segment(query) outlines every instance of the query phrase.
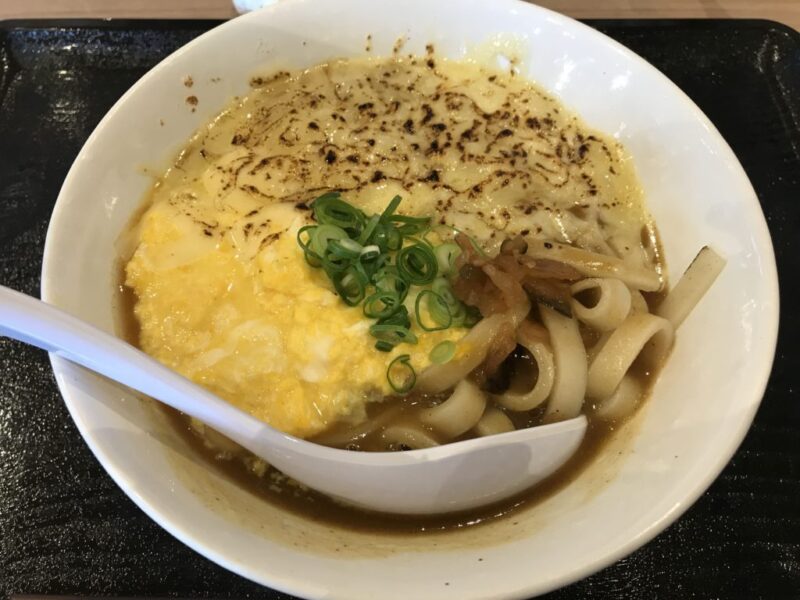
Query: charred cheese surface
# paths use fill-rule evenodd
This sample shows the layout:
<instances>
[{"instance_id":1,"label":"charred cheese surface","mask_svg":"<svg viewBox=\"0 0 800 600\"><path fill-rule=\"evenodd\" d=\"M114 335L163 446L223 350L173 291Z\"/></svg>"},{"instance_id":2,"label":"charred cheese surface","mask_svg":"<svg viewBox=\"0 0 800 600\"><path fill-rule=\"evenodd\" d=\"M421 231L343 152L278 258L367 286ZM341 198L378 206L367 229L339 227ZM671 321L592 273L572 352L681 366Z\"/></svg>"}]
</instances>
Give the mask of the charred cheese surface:
<instances>
[{"instance_id":1,"label":"charred cheese surface","mask_svg":"<svg viewBox=\"0 0 800 600\"><path fill-rule=\"evenodd\" d=\"M399 354L408 353L417 372L429 365L428 352L444 339L459 340L467 331L457 328L428 333L415 328L419 344L401 344L388 354L377 351L360 307L348 307L338 298L324 272L308 267L296 240L298 228L313 222L308 203L327 190L341 190L344 198L369 214L381 212L395 194L403 197L400 213L429 216L470 233L491 253L504 238L520 234L569 244L620 257L637 266L659 267L654 235L630 161L614 141L591 130L549 96L525 80L467 63L453 63L432 57L336 61L303 71L254 78L252 92L229 107L195 135L154 188L146 211L132 230L137 246L126 267L126 284L134 290L141 348L172 368L275 427L303 438L318 434L338 421L363 419L366 404L389 396L386 367ZM413 315L414 293L407 301Z\"/></svg>"}]
</instances>

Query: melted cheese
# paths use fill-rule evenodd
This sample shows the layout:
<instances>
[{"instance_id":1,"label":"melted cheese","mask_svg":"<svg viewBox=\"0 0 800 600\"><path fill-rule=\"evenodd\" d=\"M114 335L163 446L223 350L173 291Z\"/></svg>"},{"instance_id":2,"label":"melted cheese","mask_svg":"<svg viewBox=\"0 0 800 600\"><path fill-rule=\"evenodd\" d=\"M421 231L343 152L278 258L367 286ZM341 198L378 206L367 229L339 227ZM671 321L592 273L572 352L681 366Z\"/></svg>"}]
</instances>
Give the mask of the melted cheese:
<instances>
[{"instance_id":1,"label":"melted cheese","mask_svg":"<svg viewBox=\"0 0 800 600\"><path fill-rule=\"evenodd\" d=\"M444 339L460 340L464 329L427 333L417 330L419 345L399 345L391 354L376 351L360 308L350 308L338 299L323 272L308 267L296 242L297 229L312 221L307 202L333 188L369 214L381 212L396 193L402 196L401 213L429 216L473 234L490 252L505 238L521 233L616 255L636 265L658 266L653 244L642 244L642 231L652 233L632 167L616 143L587 128L577 118L529 82L467 64L451 63L429 57L425 59L368 59L335 62L304 71L253 79L253 92L230 106L195 136L153 190L149 208L137 224L138 246L126 267L126 283L136 292L141 348L164 363L273 426L304 438L317 434L338 421L363 419L366 404L390 395L385 368L395 356L408 352L417 371L427 366L429 350Z\"/></svg>"}]
</instances>

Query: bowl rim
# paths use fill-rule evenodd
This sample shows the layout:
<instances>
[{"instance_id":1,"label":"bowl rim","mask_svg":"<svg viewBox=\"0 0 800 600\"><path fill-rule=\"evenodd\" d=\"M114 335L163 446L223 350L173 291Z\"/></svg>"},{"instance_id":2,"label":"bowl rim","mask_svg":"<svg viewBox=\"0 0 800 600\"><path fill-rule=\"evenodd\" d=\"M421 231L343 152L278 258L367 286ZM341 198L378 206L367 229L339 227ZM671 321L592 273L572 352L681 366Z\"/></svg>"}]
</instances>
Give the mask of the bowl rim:
<instances>
[{"instance_id":1,"label":"bowl rim","mask_svg":"<svg viewBox=\"0 0 800 600\"><path fill-rule=\"evenodd\" d=\"M550 21L559 26L579 31L594 43L610 47L620 55L661 80L684 107L718 142L719 160L731 167L729 174L737 179L737 185L753 199L744 209L749 218L758 247L767 259L763 265L764 280L762 285L774 308L765 318L769 320L769 330L764 333L764 345L770 349L769 357L762 357L762 367L754 379L753 389L758 391L758 399L743 411L729 446L718 450L714 464L695 480L679 502L663 516L600 557L576 567L567 569L544 585L534 582L508 593L503 597L525 599L534 594L544 594L585 578L618 561L648 543L686 512L719 476L743 442L763 399L772 370L778 339L780 304L778 277L773 244L755 191L738 158L713 123L688 96L662 72L643 58L620 43L588 25L555 11L521 0L500 0L510 9L517 9ZM190 529L178 526L156 506L140 495L124 471L101 449L89 430L88 425L69 397L64 367L71 363L51 352L50 358L57 385L72 418L87 445L105 470L129 498L146 514L174 537L213 562L255 583L286 593L310 598L319 592L302 578L288 577L277 571L255 571L242 562L229 558ZM163 59L140 78L115 102L88 137L75 159L60 189L51 217L46 236L41 277L41 299L56 304L55 282L52 277L55 240L60 234L61 214L68 209L67 196L80 168L80 164L107 124L114 119L122 106L159 71L179 57L227 29L258 19L278 5L300 3L304 0L277 0L263 8L226 21L201 34ZM328 598L344 598L339 591L328 589ZM498 598L494 594L470 598Z\"/></svg>"}]
</instances>

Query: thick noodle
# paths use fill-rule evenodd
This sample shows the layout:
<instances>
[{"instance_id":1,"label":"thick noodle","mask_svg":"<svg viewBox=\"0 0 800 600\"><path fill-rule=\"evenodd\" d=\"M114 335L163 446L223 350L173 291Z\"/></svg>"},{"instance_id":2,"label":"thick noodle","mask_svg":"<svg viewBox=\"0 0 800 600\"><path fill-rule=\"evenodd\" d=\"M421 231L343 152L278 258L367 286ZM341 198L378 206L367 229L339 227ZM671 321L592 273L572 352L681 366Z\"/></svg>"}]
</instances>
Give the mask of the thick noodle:
<instances>
[{"instance_id":1,"label":"thick noodle","mask_svg":"<svg viewBox=\"0 0 800 600\"><path fill-rule=\"evenodd\" d=\"M439 445L438 441L427 431L418 425L402 424L404 425L395 425L388 427L383 431L381 436L387 447L393 446L397 447L404 446L413 449L420 449L432 447Z\"/></svg>"},{"instance_id":2,"label":"thick noodle","mask_svg":"<svg viewBox=\"0 0 800 600\"><path fill-rule=\"evenodd\" d=\"M513 431L515 428L512 422L504 412L494 407L487 407L482 417L474 428L475 434L482 437L492 435Z\"/></svg>"},{"instance_id":3,"label":"thick noodle","mask_svg":"<svg viewBox=\"0 0 800 600\"><path fill-rule=\"evenodd\" d=\"M632 289L630 290L631 296L631 307L630 314L650 313L650 311L647 302L639 290Z\"/></svg>"},{"instance_id":4,"label":"thick noodle","mask_svg":"<svg viewBox=\"0 0 800 600\"><path fill-rule=\"evenodd\" d=\"M714 282L725 266L726 261L709 247L703 247L684 273L682 277L658 307L655 313L669 321L675 329L680 325Z\"/></svg>"},{"instance_id":5,"label":"thick noodle","mask_svg":"<svg viewBox=\"0 0 800 600\"><path fill-rule=\"evenodd\" d=\"M574 315L581 321L590 327L602 332L611 331L620 325L628 315L631 309L631 292L624 282L618 279L605 278L588 278L571 285L572 300L571 307ZM596 301L593 306L587 306L577 297L582 291L596 295Z\"/></svg>"},{"instance_id":6,"label":"thick noodle","mask_svg":"<svg viewBox=\"0 0 800 600\"><path fill-rule=\"evenodd\" d=\"M486 407L486 399L482 391L475 384L465 379L458 383L450 397L440 404L420 412L420 419L423 424L430 427L448 439L448 440L459 436L471 429L478 423Z\"/></svg>"},{"instance_id":7,"label":"thick noodle","mask_svg":"<svg viewBox=\"0 0 800 600\"><path fill-rule=\"evenodd\" d=\"M555 366L555 376L549 402L543 420L550 422L575 418L580 412L585 396L587 380L587 360L584 346L576 320L565 316L548 307L540 304L539 308L542 319L550 335L553 350Z\"/></svg>"},{"instance_id":8,"label":"thick noodle","mask_svg":"<svg viewBox=\"0 0 800 600\"><path fill-rule=\"evenodd\" d=\"M517 332L517 343L527 349L537 366L538 372L537 378L530 390L523 392L515 391L513 383L508 391L494 398L496 403L510 410L517 411L527 411L535 408L545 401L552 391L556 373L553 353L546 343L542 342L537 334L530 334L530 329L522 325Z\"/></svg>"},{"instance_id":9,"label":"thick noodle","mask_svg":"<svg viewBox=\"0 0 800 600\"><path fill-rule=\"evenodd\" d=\"M343 447L355 441L366 437L375 433L386 426L391 422L396 419L400 412L400 406L393 406L383 411L378 415L372 418L368 418L355 426L343 428L334 428L314 438L315 442L325 445L337 447Z\"/></svg>"},{"instance_id":10,"label":"thick noodle","mask_svg":"<svg viewBox=\"0 0 800 600\"><path fill-rule=\"evenodd\" d=\"M674 330L669 321L651 314L644 313L631 315L613 332L597 355L589 368L586 394L589 398L602 401L610 398L620 384L633 362L641 355L650 365L655 366L666 357L672 345Z\"/></svg>"},{"instance_id":11,"label":"thick noodle","mask_svg":"<svg viewBox=\"0 0 800 600\"><path fill-rule=\"evenodd\" d=\"M591 365L596 357L610 338L613 332L609 331L602 334L595 344L589 348L587 348L587 364Z\"/></svg>"},{"instance_id":12,"label":"thick noodle","mask_svg":"<svg viewBox=\"0 0 800 600\"><path fill-rule=\"evenodd\" d=\"M474 326L459 344L464 350L463 355L456 359L440 365L431 365L420 374L416 383L417 389L424 393L433 394L445 391L464 379L483 362L490 347L495 337L503 328L508 319L506 315L502 313L487 317Z\"/></svg>"},{"instance_id":13,"label":"thick noodle","mask_svg":"<svg viewBox=\"0 0 800 600\"><path fill-rule=\"evenodd\" d=\"M633 413L644 393L644 386L638 379L626 374L612 395L608 398L598 403L595 411L595 415L604 420L617 420L622 419Z\"/></svg>"}]
</instances>

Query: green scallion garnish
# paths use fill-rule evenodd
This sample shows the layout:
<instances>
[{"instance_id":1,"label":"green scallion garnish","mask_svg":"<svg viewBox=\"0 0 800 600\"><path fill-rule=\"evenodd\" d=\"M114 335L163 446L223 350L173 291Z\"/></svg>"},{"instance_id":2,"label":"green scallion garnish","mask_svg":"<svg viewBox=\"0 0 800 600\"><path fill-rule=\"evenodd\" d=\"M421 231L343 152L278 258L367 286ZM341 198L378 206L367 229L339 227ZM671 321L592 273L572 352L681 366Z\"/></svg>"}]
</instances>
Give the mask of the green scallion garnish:
<instances>
[{"instance_id":1,"label":"green scallion garnish","mask_svg":"<svg viewBox=\"0 0 800 600\"><path fill-rule=\"evenodd\" d=\"M455 262L462 252L460 247L454 243L446 243L438 246L433 250L436 257L439 271L443 275L448 275L455 272Z\"/></svg>"},{"instance_id":2,"label":"green scallion garnish","mask_svg":"<svg viewBox=\"0 0 800 600\"><path fill-rule=\"evenodd\" d=\"M416 285L425 285L431 283L436 277L438 270L436 258L431 248L421 242L413 245L404 247L398 252L396 259L397 270L401 277L410 283Z\"/></svg>"},{"instance_id":3,"label":"green scallion garnish","mask_svg":"<svg viewBox=\"0 0 800 600\"><path fill-rule=\"evenodd\" d=\"M382 319L392 316L402 305L402 300L396 291L378 291L366 298L363 307L363 313L367 318Z\"/></svg>"},{"instance_id":4,"label":"green scallion garnish","mask_svg":"<svg viewBox=\"0 0 800 600\"><path fill-rule=\"evenodd\" d=\"M393 359L389 365L387 371L387 380L394 391L399 394L406 394L413 388L416 382L416 374L410 363L410 354L402 354Z\"/></svg>"},{"instance_id":5,"label":"green scallion garnish","mask_svg":"<svg viewBox=\"0 0 800 600\"><path fill-rule=\"evenodd\" d=\"M431 220L430 217L421 217L423 218L399 215L395 215L390 218L392 223L400 223L398 229L402 235L409 236L425 232L429 229Z\"/></svg>"},{"instance_id":6,"label":"green scallion garnish","mask_svg":"<svg viewBox=\"0 0 800 600\"><path fill-rule=\"evenodd\" d=\"M378 340L395 346L404 343L416 344L418 340L415 334L407 327L401 325L391 324L383 324L379 323L369 327L369 332Z\"/></svg>"},{"instance_id":7,"label":"green scallion garnish","mask_svg":"<svg viewBox=\"0 0 800 600\"><path fill-rule=\"evenodd\" d=\"M452 323L452 316L448 306L439 294L431 290L423 290L417 296L415 303L415 310L417 322L422 329L429 332L443 330L449 328ZM426 324L421 309L424 300L430 317L434 323L433 325Z\"/></svg>"},{"instance_id":8,"label":"green scallion garnish","mask_svg":"<svg viewBox=\"0 0 800 600\"><path fill-rule=\"evenodd\" d=\"M366 222L364 213L341 199L339 192L331 192L317 198L312 205L313 212L317 222L323 225L332 225L345 230L352 236L357 237L361 232Z\"/></svg>"},{"instance_id":9,"label":"green scallion garnish","mask_svg":"<svg viewBox=\"0 0 800 600\"><path fill-rule=\"evenodd\" d=\"M431 351L429 355L430 361L435 364L443 364L449 362L454 357L456 350L456 344L450 340L445 340L436 345Z\"/></svg>"},{"instance_id":10,"label":"green scallion garnish","mask_svg":"<svg viewBox=\"0 0 800 600\"><path fill-rule=\"evenodd\" d=\"M326 273L338 295L350 306L362 306L364 316L375 320L369 331L376 340L375 349L388 353L401 343L417 344L417 336L412 330L412 321L405 303L412 286L421 287L414 303L416 323L424 331L435 331L455 327L470 327L481 317L474 309L466 306L454 296L447 278L455 273L457 257L462 253L460 247L453 242L434 243L426 236L443 226L433 225L430 217L419 217L396 214L402 199L396 195L380 215L376 214L370 216L343 200L338 192L330 192L319 197L310 204L317 224L301 227L297 235L297 241L310 267L320 268ZM407 354L394 358L386 375L396 392L405 393L413 387L416 378ZM407 389L392 376L392 370L410 373L403 381L412 381ZM430 353L440 358L445 354L443 342Z\"/></svg>"},{"instance_id":11,"label":"green scallion garnish","mask_svg":"<svg viewBox=\"0 0 800 600\"><path fill-rule=\"evenodd\" d=\"M342 272L336 273L331 278L337 292L345 303L351 306L357 306L364 299L367 281L363 274L358 272L352 265Z\"/></svg>"}]
</instances>

